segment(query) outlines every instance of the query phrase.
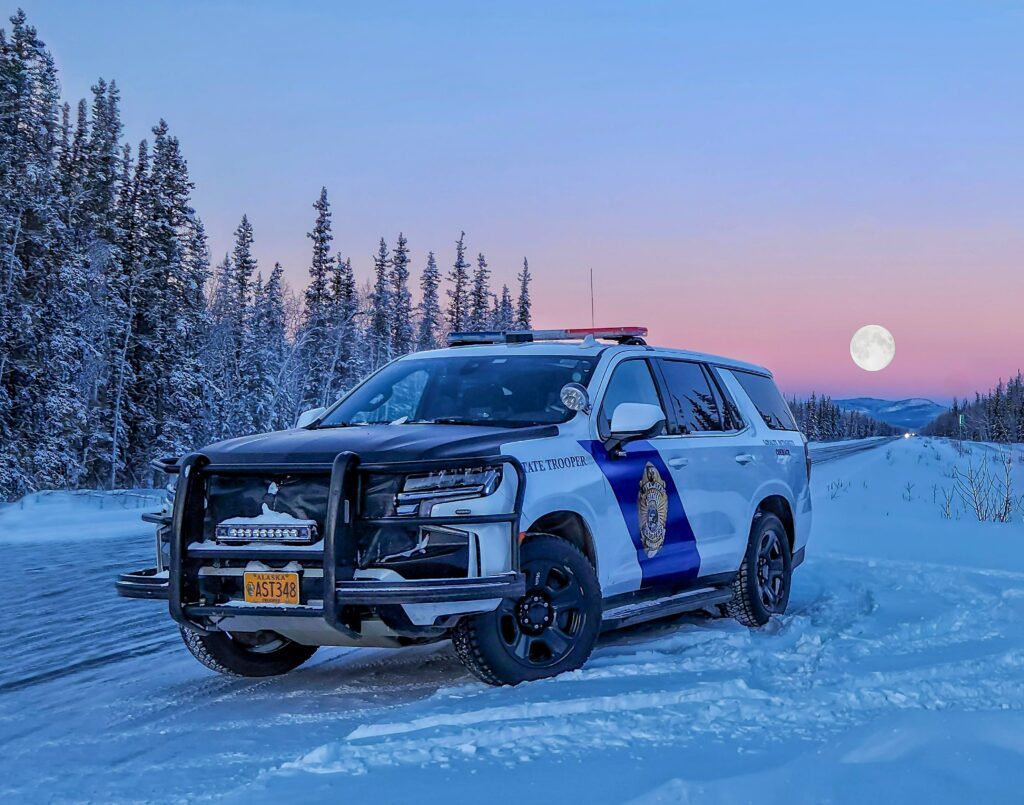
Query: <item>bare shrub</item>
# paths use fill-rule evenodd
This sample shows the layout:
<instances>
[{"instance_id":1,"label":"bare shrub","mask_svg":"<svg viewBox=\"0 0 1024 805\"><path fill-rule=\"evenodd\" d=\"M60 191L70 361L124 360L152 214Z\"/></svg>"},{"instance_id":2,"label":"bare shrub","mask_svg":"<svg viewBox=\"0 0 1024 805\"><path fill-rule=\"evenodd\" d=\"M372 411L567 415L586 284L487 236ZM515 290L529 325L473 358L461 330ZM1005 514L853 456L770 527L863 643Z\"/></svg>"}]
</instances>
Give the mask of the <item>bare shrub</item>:
<instances>
[{"instance_id":1,"label":"bare shrub","mask_svg":"<svg viewBox=\"0 0 1024 805\"><path fill-rule=\"evenodd\" d=\"M1014 512L1019 509L1024 501L1024 496L1018 497L1013 494L1012 457L1008 454L1000 454L998 458L1002 471L992 472L985 461L979 461L977 465L971 460L964 472L954 467L954 489L964 507L975 515L978 521L1006 523L1011 520Z\"/></svg>"}]
</instances>

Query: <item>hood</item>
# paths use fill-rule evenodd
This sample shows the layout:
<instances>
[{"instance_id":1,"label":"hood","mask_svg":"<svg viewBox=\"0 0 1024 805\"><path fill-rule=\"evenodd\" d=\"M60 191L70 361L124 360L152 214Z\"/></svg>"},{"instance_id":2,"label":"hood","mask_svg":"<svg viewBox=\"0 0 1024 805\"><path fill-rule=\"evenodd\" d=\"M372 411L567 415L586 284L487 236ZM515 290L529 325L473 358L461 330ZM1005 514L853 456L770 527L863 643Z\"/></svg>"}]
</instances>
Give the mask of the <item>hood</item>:
<instances>
[{"instance_id":1,"label":"hood","mask_svg":"<svg viewBox=\"0 0 1024 805\"><path fill-rule=\"evenodd\" d=\"M555 425L523 428L507 428L449 425L412 424L408 425L376 425L313 429L294 429L236 438L216 443L199 451L216 464L331 464L339 452L348 451L357 454L364 463L457 458L499 454L504 443L556 436L559 431Z\"/></svg>"}]
</instances>

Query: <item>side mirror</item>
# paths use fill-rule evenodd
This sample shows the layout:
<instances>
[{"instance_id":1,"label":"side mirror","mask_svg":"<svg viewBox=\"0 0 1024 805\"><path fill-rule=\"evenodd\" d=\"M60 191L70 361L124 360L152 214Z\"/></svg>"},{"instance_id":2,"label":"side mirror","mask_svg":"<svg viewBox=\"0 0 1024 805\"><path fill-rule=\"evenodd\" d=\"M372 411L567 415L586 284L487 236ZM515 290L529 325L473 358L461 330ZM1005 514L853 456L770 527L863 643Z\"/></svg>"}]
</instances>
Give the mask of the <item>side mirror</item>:
<instances>
[{"instance_id":1,"label":"side mirror","mask_svg":"<svg viewBox=\"0 0 1024 805\"><path fill-rule=\"evenodd\" d=\"M324 407L319 407L307 410L300 414L296 420L295 427L297 429L306 427L320 417L326 410Z\"/></svg>"},{"instance_id":2,"label":"side mirror","mask_svg":"<svg viewBox=\"0 0 1024 805\"><path fill-rule=\"evenodd\" d=\"M621 403L614 409L610 425L611 435L607 443L608 452L620 456L622 446L631 441L656 436L662 432L666 423L665 414L659 406L643 403Z\"/></svg>"},{"instance_id":3,"label":"side mirror","mask_svg":"<svg viewBox=\"0 0 1024 805\"><path fill-rule=\"evenodd\" d=\"M576 412L582 411L586 414L590 413L591 408L588 391L582 384L571 382L564 385L560 392L560 398L563 405L569 410Z\"/></svg>"}]
</instances>

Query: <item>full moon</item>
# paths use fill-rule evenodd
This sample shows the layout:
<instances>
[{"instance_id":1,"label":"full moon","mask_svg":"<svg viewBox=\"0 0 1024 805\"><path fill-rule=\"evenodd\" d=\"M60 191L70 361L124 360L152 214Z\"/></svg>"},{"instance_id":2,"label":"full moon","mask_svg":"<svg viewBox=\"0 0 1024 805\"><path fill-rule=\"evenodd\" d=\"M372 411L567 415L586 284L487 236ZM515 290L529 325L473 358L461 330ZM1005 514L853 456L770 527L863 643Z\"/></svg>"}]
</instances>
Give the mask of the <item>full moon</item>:
<instances>
[{"instance_id":1,"label":"full moon","mask_svg":"<svg viewBox=\"0 0 1024 805\"><path fill-rule=\"evenodd\" d=\"M891 333L885 328L879 325L867 325L857 330L850 341L850 353L853 360L859 367L867 371L879 371L888 366L895 356L895 340Z\"/></svg>"}]
</instances>

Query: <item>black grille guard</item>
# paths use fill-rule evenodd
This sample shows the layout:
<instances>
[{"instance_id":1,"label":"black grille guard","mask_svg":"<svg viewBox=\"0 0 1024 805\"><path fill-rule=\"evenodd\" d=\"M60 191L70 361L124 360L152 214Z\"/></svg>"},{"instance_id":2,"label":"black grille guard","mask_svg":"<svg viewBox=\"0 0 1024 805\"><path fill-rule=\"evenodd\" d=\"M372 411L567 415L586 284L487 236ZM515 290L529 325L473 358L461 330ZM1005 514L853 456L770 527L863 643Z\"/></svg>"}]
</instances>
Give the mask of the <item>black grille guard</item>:
<instances>
[{"instance_id":1,"label":"black grille guard","mask_svg":"<svg viewBox=\"0 0 1024 805\"><path fill-rule=\"evenodd\" d=\"M116 584L118 593L126 597L167 599L171 617L182 626L203 633L209 632L195 618L233 615L318 617L349 637L356 638L360 635L340 621L341 607L350 604L379 605L477 600L521 597L525 592L525 581L519 570L519 535L525 489L525 473L521 463L514 457L502 455L416 461L363 464L355 453L341 452L331 464L214 464L202 453L191 454L178 463L162 460L158 469L178 475L170 527L170 561L166 576L149 569L122 575ZM187 564L205 553L202 549L189 552L187 535L201 532L206 478L211 475L299 474L318 475L330 472L330 480L323 549L323 608L299 605L292 608L196 604L187 601ZM378 526L393 524L404 526L510 524L512 571L488 577L391 581L338 579L340 547L349 544L356 521ZM364 473L395 475L477 467L483 465L510 466L518 478L513 512L485 515L456 515L437 517L394 516L379 518L360 518L358 512L359 474ZM275 558L289 554L288 548L255 550L252 558Z\"/></svg>"}]
</instances>

